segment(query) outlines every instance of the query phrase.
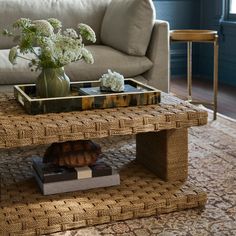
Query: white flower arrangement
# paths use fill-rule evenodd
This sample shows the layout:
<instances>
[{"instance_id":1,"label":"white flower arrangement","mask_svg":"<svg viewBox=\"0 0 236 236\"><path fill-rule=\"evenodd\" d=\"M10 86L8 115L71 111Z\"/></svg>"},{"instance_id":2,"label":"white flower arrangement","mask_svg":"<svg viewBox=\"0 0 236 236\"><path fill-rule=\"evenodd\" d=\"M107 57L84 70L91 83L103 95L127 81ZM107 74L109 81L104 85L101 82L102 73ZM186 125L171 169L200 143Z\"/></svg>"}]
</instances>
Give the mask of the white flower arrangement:
<instances>
[{"instance_id":1,"label":"white flower arrangement","mask_svg":"<svg viewBox=\"0 0 236 236\"><path fill-rule=\"evenodd\" d=\"M120 92L124 91L124 76L117 72L113 72L109 69L108 68L108 73L102 75L102 77L100 79L101 86L102 90L110 90L114 92Z\"/></svg>"},{"instance_id":2,"label":"white flower arrangement","mask_svg":"<svg viewBox=\"0 0 236 236\"><path fill-rule=\"evenodd\" d=\"M14 37L14 41L18 41L18 45L10 49L9 56L9 60L12 64L16 64L17 57L22 58L29 61L29 66L32 70L36 70L46 68L59 68L76 61L83 60L87 63L94 63L93 55L85 48L83 42L83 38L93 42L96 42L96 35L90 26L80 23L77 31L71 28L65 29L62 33L62 25L60 21L54 18L51 18L47 20L32 20L25 18L20 18L13 24L13 28L17 30L21 34L17 35L7 30L2 31L4 35ZM27 53L32 53L35 58L27 57Z\"/></svg>"}]
</instances>

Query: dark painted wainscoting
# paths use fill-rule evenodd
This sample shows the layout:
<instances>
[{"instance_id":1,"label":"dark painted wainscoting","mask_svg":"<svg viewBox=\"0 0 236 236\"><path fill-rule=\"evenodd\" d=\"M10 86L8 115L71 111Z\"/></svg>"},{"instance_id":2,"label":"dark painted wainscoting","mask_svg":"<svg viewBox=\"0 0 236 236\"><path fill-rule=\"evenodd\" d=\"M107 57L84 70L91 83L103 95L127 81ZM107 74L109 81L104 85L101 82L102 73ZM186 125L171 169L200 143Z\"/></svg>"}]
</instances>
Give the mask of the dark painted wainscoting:
<instances>
[{"instance_id":1,"label":"dark painted wainscoting","mask_svg":"<svg viewBox=\"0 0 236 236\"><path fill-rule=\"evenodd\" d=\"M236 43L236 23L231 23L223 21L224 17L224 9L223 4L224 0L153 0L157 13L157 18L160 19L167 20L170 25L170 29L211 29L219 31L220 40L219 63L219 79L220 83L223 83L236 86L236 46L233 45ZM193 74L196 76L200 76L207 79L212 79L213 67L213 46L210 44L193 43ZM186 44L172 43L171 46L171 74L174 76L186 76L186 59L187 55L186 50Z\"/></svg>"},{"instance_id":2,"label":"dark painted wainscoting","mask_svg":"<svg viewBox=\"0 0 236 236\"><path fill-rule=\"evenodd\" d=\"M153 1L156 8L157 16L158 19L167 20L170 25L170 29L199 29L200 25L200 7L201 5L199 0L157 0ZM171 74L179 76L186 76L187 70L186 66L187 62L186 58L187 54L186 43L171 43ZM193 64L194 62L193 71L194 74L198 73L198 55L199 50L197 45L193 45Z\"/></svg>"},{"instance_id":3,"label":"dark painted wainscoting","mask_svg":"<svg viewBox=\"0 0 236 236\"><path fill-rule=\"evenodd\" d=\"M236 86L236 26L236 22L230 22L224 19L224 0L201 0L201 28L218 30L219 36L219 43L220 47L219 52L219 82L226 84ZM208 49L203 45L200 50L201 60L199 64L199 73L207 78L209 78L212 73L211 66L206 66L209 64L211 65L212 53L208 47Z\"/></svg>"}]
</instances>

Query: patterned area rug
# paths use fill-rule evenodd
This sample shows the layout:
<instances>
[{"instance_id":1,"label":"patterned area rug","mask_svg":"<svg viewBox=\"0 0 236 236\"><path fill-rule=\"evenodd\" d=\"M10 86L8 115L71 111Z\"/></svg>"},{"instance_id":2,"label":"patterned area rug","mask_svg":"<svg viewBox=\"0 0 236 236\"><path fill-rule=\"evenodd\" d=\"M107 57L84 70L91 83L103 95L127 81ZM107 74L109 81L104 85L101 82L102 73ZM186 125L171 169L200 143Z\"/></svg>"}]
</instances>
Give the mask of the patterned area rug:
<instances>
[{"instance_id":1,"label":"patterned area rug","mask_svg":"<svg viewBox=\"0 0 236 236\"><path fill-rule=\"evenodd\" d=\"M67 236L71 235L82 236L95 236L99 235L110 236L116 235L129 236L147 236L151 235L168 236L193 236L203 236L211 235L222 236L227 235L231 236L236 235L236 143L236 121L219 115L216 121L212 121L212 115L210 112L208 125L203 127L191 128L189 140L190 144L190 151L189 181L195 185L200 187L206 191L208 195L208 201L204 210L195 209L159 215L152 217L123 221L115 223L105 224L67 232L52 234L54 236L64 235Z\"/></svg>"}]
</instances>

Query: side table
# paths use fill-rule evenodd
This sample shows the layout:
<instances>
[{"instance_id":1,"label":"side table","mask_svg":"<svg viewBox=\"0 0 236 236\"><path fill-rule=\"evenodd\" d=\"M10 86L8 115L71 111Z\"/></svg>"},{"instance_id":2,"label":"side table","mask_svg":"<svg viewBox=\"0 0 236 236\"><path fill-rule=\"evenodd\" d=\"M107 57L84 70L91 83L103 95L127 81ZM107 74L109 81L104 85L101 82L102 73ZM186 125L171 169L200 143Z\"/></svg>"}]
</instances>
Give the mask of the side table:
<instances>
[{"instance_id":1,"label":"side table","mask_svg":"<svg viewBox=\"0 0 236 236\"><path fill-rule=\"evenodd\" d=\"M194 103L200 103L209 105L213 106L214 111L214 115L213 117L214 121L216 119L217 111L217 105L218 83L218 49L219 51L218 38L217 31L207 30L173 30L171 31L170 32L170 36L171 42L187 42L187 79L188 97L188 101ZM214 96L212 102L198 101L193 101L192 98L192 43L194 42L205 43L213 43L214 47L214 63L213 84Z\"/></svg>"}]
</instances>

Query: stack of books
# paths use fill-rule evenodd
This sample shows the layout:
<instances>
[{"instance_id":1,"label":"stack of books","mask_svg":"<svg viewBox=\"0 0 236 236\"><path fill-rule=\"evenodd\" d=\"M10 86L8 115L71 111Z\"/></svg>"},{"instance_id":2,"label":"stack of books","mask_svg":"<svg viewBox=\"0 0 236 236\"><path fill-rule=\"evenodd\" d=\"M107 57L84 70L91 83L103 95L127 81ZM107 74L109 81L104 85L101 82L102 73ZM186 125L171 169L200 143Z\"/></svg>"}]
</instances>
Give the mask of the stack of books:
<instances>
[{"instance_id":1,"label":"stack of books","mask_svg":"<svg viewBox=\"0 0 236 236\"><path fill-rule=\"evenodd\" d=\"M119 174L114 171L111 166L107 165L102 159L98 159L95 164L90 166L71 168L65 167L61 167L51 163L43 163L43 158L37 157L33 157L33 162L32 166L34 175L43 194L46 195L60 193L75 191L80 190L84 190L101 187L105 187L112 186L120 184L120 178Z\"/></svg>"}]
</instances>

